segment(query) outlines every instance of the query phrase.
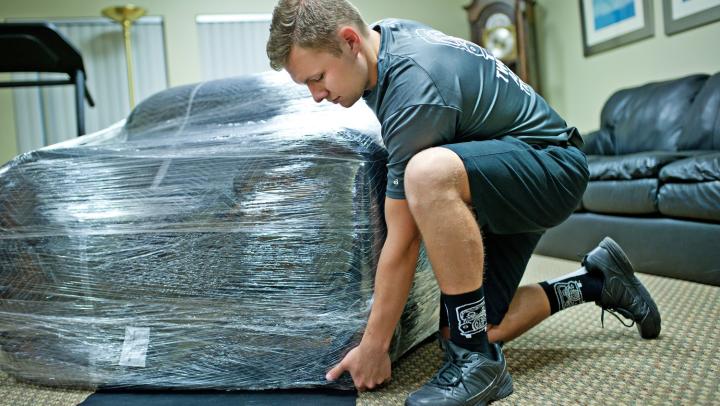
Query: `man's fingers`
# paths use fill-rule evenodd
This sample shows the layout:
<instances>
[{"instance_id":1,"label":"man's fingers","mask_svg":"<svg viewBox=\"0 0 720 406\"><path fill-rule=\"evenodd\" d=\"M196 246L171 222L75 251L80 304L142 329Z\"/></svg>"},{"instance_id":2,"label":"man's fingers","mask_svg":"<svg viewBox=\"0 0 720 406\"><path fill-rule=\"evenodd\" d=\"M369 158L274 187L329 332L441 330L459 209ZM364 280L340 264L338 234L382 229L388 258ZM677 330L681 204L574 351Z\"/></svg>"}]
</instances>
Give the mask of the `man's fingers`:
<instances>
[{"instance_id":1,"label":"man's fingers","mask_svg":"<svg viewBox=\"0 0 720 406\"><path fill-rule=\"evenodd\" d=\"M338 379L346 369L345 368L343 362L341 362L329 371L326 375L326 380L330 381L334 381Z\"/></svg>"}]
</instances>

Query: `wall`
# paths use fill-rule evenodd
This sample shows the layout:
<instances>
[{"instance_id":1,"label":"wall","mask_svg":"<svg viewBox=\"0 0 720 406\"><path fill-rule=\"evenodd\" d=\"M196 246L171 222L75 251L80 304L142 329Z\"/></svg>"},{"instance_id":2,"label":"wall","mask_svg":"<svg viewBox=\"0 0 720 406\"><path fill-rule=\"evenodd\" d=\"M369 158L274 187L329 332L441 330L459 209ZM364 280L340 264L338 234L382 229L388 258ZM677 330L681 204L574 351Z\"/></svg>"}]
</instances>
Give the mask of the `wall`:
<instances>
[{"instance_id":1,"label":"wall","mask_svg":"<svg viewBox=\"0 0 720 406\"><path fill-rule=\"evenodd\" d=\"M720 71L720 52L717 44L720 39L720 21L669 36L665 36L664 29L662 1L653 0L654 8L655 36L647 39L587 57L583 55L579 0L538 0L538 29L541 76L544 96L568 122L585 132L598 128L600 112L603 104L614 91L652 81L670 79L694 73L714 73Z\"/></svg>"},{"instance_id":2,"label":"wall","mask_svg":"<svg viewBox=\"0 0 720 406\"><path fill-rule=\"evenodd\" d=\"M11 91L7 89L0 89L0 166L15 156L18 150L15 134L14 107ZM0 81L6 81L10 80L10 74L0 74Z\"/></svg>"},{"instance_id":3,"label":"wall","mask_svg":"<svg viewBox=\"0 0 720 406\"><path fill-rule=\"evenodd\" d=\"M664 33L661 2L654 0L655 36L638 42L588 57L583 57L579 4L577 0L537 0L539 51L544 96L569 122L585 132L597 128L601 106L609 95L618 89L657 80L669 79L696 72L716 72L720 70L720 54L717 50L717 42L720 37L720 21L667 37ZM197 35L194 19L197 14L248 13L270 13L276 0L142 0L137 3L147 8L150 15L164 16L170 86L174 86L198 81L200 77ZM469 30L463 6L470 0L394 0L354 0L367 20L372 21L385 17L403 17L423 21L452 35L468 38ZM0 4L0 18L25 18L98 16L103 7L120 4L113 0L3 0ZM16 148L11 91L0 88L0 164L16 154Z\"/></svg>"},{"instance_id":4,"label":"wall","mask_svg":"<svg viewBox=\"0 0 720 406\"><path fill-rule=\"evenodd\" d=\"M163 16L165 25L169 85L175 86L199 81L201 76L198 47L198 40L195 18L198 14L272 13L276 0L137 0L132 3L146 8L149 15ZM355 4L368 22L387 17L397 17L413 19L427 23L451 35L468 38L469 30L465 10L461 7L470 2L466 0L353 0ZM0 19L11 18L51 18L74 17L98 17L104 7L124 4L115 0L0 0ZM11 90L0 88L0 165L17 153L12 108Z\"/></svg>"}]
</instances>

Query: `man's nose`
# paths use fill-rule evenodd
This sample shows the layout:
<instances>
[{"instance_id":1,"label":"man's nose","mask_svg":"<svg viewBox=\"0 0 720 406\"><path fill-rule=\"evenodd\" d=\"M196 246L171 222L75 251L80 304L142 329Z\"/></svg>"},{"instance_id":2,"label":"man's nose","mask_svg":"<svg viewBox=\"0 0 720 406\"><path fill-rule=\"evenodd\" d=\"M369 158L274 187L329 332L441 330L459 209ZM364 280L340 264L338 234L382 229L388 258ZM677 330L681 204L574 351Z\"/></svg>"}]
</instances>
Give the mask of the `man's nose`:
<instances>
[{"instance_id":1,"label":"man's nose","mask_svg":"<svg viewBox=\"0 0 720 406\"><path fill-rule=\"evenodd\" d=\"M328 95L328 94L327 90L320 86L316 85L309 85L309 90L310 90L313 97L314 101L319 103L320 102L325 99Z\"/></svg>"}]
</instances>

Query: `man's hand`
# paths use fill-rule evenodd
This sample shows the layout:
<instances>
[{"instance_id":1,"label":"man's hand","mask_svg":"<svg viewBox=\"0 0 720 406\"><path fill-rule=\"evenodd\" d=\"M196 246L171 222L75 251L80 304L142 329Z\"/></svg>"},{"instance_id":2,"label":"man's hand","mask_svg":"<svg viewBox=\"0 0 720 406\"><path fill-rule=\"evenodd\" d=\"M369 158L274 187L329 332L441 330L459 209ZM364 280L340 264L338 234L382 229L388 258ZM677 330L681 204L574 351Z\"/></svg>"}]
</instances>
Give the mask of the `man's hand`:
<instances>
[{"instance_id":1,"label":"man's hand","mask_svg":"<svg viewBox=\"0 0 720 406\"><path fill-rule=\"evenodd\" d=\"M391 364L388 351L393 334L407 300L414 276L420 244L420 234L413 219L406 200L385 199L385 215L388 233L380 256L375 277L374 299L367 325L360 344L349 352L340 363L328 372L326 376L327 380L337 380L346 370L350 373L356 388L360 390L373 389L391 378Z\"/></svg>"},{"instance_id":2,"label":"man's hand","mask_svg":"<svg viewBox=\"0 0 720 406\"><path fill-rule=\"evenodd\" d=\"M391 379L391 361L388 353L379 348L375 348L362 342L345 356L341 362L329 371L326 375L326 379L332 381L337 380L345 370L349 372L357 389L361 391L373 389Z\"/></svg>"}]
</instances>

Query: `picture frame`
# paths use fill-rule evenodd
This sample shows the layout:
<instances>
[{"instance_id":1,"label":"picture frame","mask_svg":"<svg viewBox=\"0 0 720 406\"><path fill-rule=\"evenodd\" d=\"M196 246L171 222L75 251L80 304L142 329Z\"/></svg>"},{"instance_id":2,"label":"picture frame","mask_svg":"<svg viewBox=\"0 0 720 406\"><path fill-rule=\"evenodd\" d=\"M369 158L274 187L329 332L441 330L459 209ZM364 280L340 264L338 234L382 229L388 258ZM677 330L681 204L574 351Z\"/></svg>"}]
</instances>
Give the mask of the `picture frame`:
<instances>
[{"instance_id":1,"label":"picture frame","mask_svg":"<svg viewBox=\"0 0 720 406\"><path fill-rule=\"evenodd\" d=\"M716 21L720 20L720 0L663 0L664 18L664 30L666 35L671 35Z\"/></svg>"},{"instance_id":2,"label":"picture frame","mask_svg":"<svg viewBox=\"0 0 720 406\"><path fill-rule=\"evenodd\" d=\"M654 36L654 13L652 0L579 0L580 8L583 44L583 49L585 57Z\"/></svg>"}]
</instances>

